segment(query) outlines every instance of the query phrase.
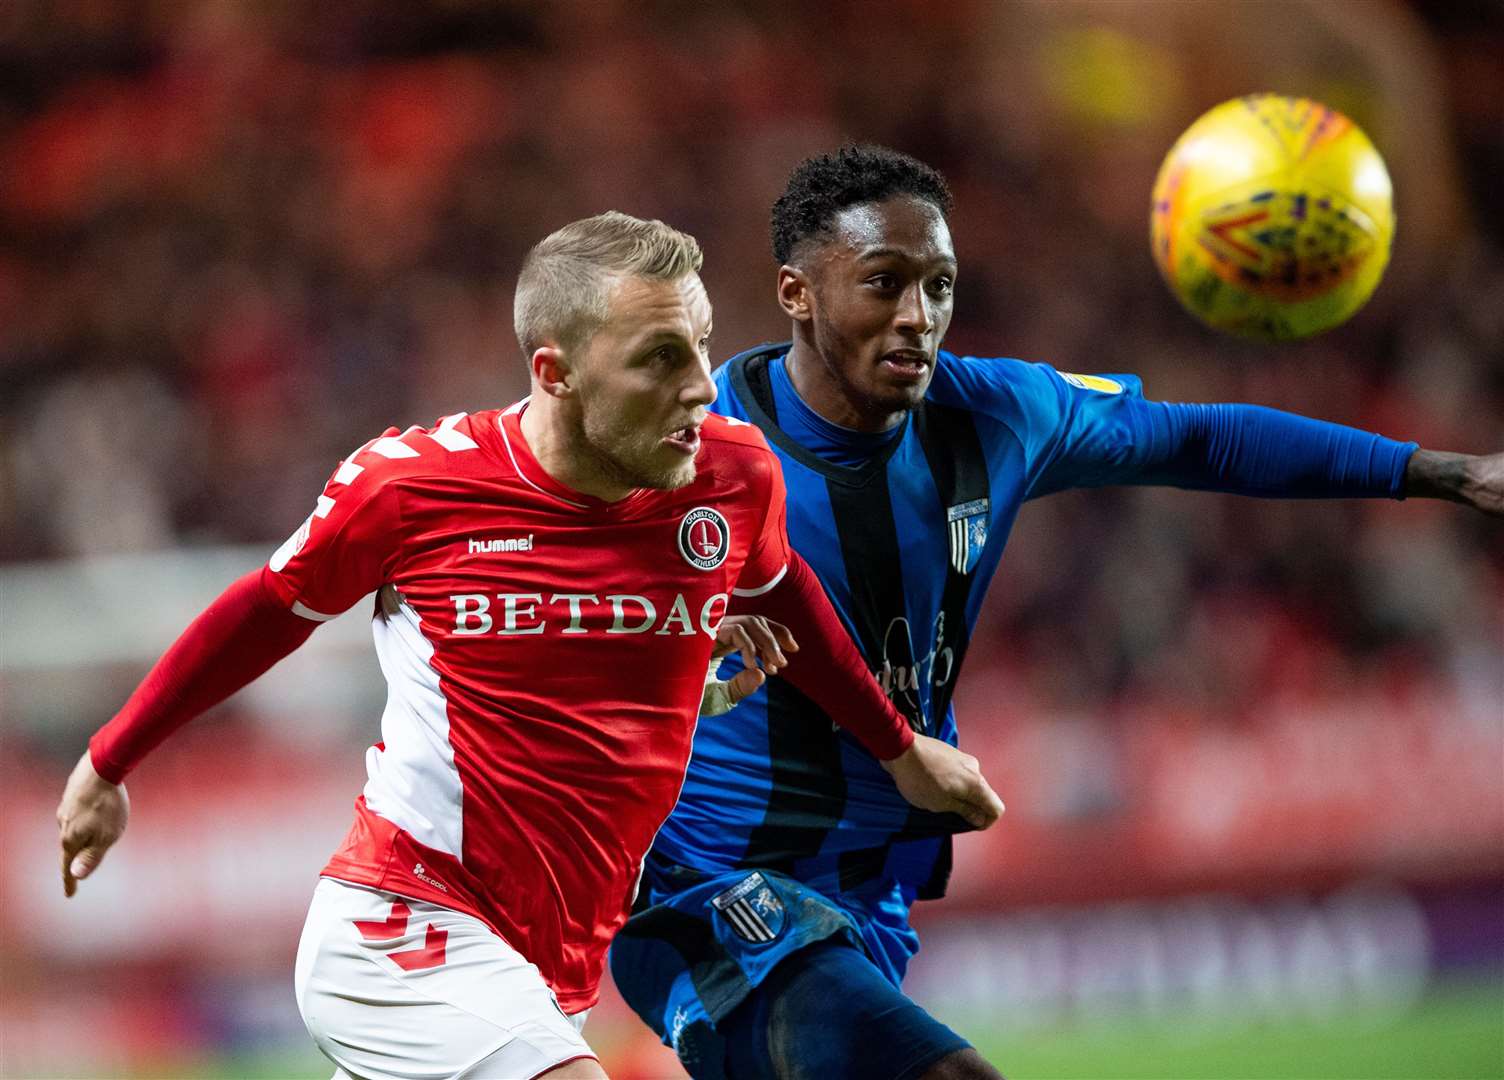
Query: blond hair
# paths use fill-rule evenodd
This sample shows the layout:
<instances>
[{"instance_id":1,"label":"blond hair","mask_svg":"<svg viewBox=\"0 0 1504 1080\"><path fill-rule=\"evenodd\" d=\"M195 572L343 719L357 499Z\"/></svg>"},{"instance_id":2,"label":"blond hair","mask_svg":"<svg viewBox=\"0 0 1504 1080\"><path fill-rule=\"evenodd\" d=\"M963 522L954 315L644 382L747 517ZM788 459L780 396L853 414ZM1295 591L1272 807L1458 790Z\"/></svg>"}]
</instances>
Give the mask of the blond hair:
<instances>
[{"instance_id":1,"label":"blond hair","mask_svg":"<svg viewBox=\"0 0 1504 1080\"><path fill-rule=\"evenodd\" d=\"M581 346L607 321L611 288L619 278L633 276L672 281L700 270L704 258L696 239L657 220L642 220L615 210L567 224L537 243L524 258L514 297L514 328L525 358L550 340L567 348Z\"/></svg>"}]
</instances>

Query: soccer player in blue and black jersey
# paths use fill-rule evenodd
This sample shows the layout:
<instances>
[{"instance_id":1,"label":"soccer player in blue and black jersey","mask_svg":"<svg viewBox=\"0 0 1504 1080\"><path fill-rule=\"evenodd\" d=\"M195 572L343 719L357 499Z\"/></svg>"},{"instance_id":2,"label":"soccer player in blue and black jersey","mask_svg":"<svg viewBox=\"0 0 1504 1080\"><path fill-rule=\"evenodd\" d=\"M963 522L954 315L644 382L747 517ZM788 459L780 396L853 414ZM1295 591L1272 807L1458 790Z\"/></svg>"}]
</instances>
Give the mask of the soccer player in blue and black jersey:
<instances>
[{"instance_id":1,"label":"soccer player in blue and black jersey","mask_svg":"<svg viewBox=\"0 0 1504 1080\"><path fill-rule=\"evenodd\" d=\"M792 320L793 342L744 352L717 370L718 412L759 425L783 463L792 543L816 572L876 676L917 730L957 742L951 700L975 620L1015 516L1026 500L1071 487L1157 484L1267 496L1439 496L1504 514L1504 454L1482 457L1426 451L1366 432L1254 406L1150 402L1132 375L1080 376L1017 360L958 357L940 348L950 321L957 268L948 226L950 194L938 173L910 157L877 147L852 147L801 163L772 211L779 303ZM950 866L950 837L964 822L909 808L878 764L787 682L775 677L726 716L702 718L683 792L646 862L638 910L612 946L612 974L630 1005L671 1045L695 1078L904 1080L1000 1076L968 1043L901 993L901 978L919 943L907 917L914 900L942 895Z\"/></svg>"}]
</instances>

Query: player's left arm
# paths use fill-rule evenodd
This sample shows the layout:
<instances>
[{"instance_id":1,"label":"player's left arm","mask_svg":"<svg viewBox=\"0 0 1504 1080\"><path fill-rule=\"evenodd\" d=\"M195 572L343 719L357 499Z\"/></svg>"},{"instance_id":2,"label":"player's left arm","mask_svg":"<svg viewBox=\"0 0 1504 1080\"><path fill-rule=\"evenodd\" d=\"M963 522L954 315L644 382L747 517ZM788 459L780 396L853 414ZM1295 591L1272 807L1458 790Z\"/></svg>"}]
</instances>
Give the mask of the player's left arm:
<instances>
[{"instance_id":1,"label":"player's left arm","mask_svg":"<svg viewBox=\"0 0 1504 1080\"><path fill-rule=\"evenodd\" d=\"M1138 407L1147 414L1151 431L1138 454L1142 459L1137 474L1126 479L1131 483L1157 483L1267 497L1302 498L1359 497L1432 497L1449 499L1495 515L1504 512L1504 455L1483 456L1424 450L1412 442L1400 442L1357 428L1254 405L1141 402Z\"/></svg>"},{"instance_id":2,"label":"player's left arm","mask_svg":"<svg viewBox=\"0 0 1504 1080\"><path fill-rule=\"evenodd\" d=\"M1411 497L1424 497L1444 499L1470 506L1491 515L1504 516L1504 452L1486 456L1417 449L1407 465L1404 481L1404 495Z\"/></svg>"},{"instance_id":3,"label":"player's left arm","mask_svg":"<svg viewBox=\"0 0 1504 1080\"><path fill-rule=\"evenodd\" d=\"M1500 514L1501 454L1489 457L1433 451L1357 428L1256 405L1159 402L1143 398L1138 380L1130 376L1066 376L1045 365L1015 365L1003 369L1027 407L1020 410L1024 441L1034 462L1029 495L1034 497L1070 487L1156 484L1274 498L1445 497L1490 513Z\"/></svg>"}]
</instances>

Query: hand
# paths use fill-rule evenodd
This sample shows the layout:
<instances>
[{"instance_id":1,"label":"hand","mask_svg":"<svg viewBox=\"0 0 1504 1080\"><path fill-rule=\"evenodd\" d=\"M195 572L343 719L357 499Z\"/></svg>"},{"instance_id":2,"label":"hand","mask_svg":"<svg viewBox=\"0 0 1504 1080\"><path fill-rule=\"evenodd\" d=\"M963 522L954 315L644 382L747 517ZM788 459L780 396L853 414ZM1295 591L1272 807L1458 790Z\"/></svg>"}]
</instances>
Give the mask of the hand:
<instances>
[{"instance_id":1,"label":"hand","mask_svg":"<svg viewBox=\"0 0 1504 1080\"><path fill-rule=\"evenodd\" d=\"M1504 451L1493 455L1473 457L1467 465L1468 480L1462 488L1469 504L1486 513L1497 516L1504 516Z\"/></svg>"},{"instance_id":2,"label":"hand","mask_svg":"<svg viewBox=\"0 0 1504 1080\"><path fill-rule=\"evenodd\" d=\"M977 829L984 829L995 823L1004 811L1004 805L981 773L977 759L938 739L916 733L913 744L902 755L881 763L893 777L900 792L908 802L924 810L957 813Z\"/></svg>"},{"instance_id":3,"label":"hand","mask_svg":"<svg viewBox=\"0 0 1504 1080\"><path fill-rule=\"evenodd\" d=\"M720 716L761 687L767 675L774 674L788 663L785 653L798 651L798 646L791 632L781 624L757 615L738 615L724 617L718 630L699 711L700 716ZM744 669L725 682L717 678L721 660L734 651L740 651Z\"/></svg>"},{"instance_id":4,"label":"hand","mask_svg":"<svg viewBox=\"0 0 1504 1080\"><path fill-rule=\"evenodd\" d=\"M60 834L64 896L71 897L77 891L77 880L87 877L99 865L108 849L123 835L129 816L129 800L124 785L111 784L96 773L87 750L78 762L68 780L57 812Z\"/></svg>"},{"instance_id":5,"label":"hand","mask_svg":"<svg viewBox=\"0 0 1504 1080\"><path fill-rule=\"evenodd\" d=\"M1408 496L1443 498L1470 506L1490 515L1504 516L1504 452L1486 456L1461 454L1420 449L1413 454L1407 467L1403 491Z\"/></svg>"}]
</instances>

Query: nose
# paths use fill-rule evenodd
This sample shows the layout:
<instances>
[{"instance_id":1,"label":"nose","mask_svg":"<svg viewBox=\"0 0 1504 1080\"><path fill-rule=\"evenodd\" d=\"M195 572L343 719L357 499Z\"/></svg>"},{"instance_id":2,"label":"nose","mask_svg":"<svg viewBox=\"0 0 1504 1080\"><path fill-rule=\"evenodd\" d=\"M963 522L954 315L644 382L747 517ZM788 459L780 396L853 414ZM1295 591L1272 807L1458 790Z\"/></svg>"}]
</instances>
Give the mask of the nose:
<instances>
[{"instance_id":1,"label":"nose","mask_svg":"<svg viewBox=\"0 0 1504 1080\"><path fill-rule=\"evenodd\" d=\"M929 334L936 326L932 307L921 283L915 282L906 289L900 299L895 317L895 328L921 337Z\"/></svg>"},{"instance_id":2,"label":"nose","mask_svg":"<svg viewBox=\"0 0 1504 1080\"><path fill-rule=\"evenodd\" d=\"M707 407L715 401L718 395L718 391L711 377L711 369L707 358L701 355L689 369L689 377L680 390L679 399L681 403L691 408Z\"/></svg>"}]
</instances>

